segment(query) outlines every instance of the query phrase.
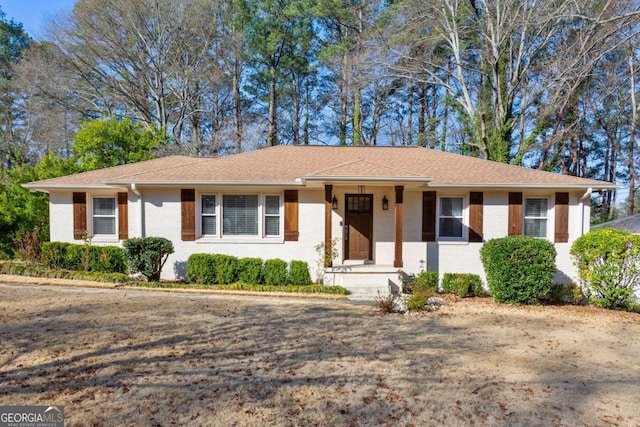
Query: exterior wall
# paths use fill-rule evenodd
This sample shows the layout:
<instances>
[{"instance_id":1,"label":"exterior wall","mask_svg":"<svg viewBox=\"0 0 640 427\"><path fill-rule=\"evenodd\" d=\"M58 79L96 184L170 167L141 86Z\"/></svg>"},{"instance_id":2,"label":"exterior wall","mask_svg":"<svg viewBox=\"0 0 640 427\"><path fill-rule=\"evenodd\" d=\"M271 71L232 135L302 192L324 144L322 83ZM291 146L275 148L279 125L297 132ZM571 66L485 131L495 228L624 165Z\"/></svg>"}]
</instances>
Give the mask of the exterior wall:
<instances>
[{"instance_id":1,"label":"exterior wall","mask_svg":"<svg viewBox=\"0 0 640 427\"><path fill-rule=\"evenodd\" d=\"M324 242L324 189L299 189L299 241L285 243L283 237L266 239L218 237L204 238L186 242L181 240L181 213L180 188L139 189L143 199L129 190L129 237L152 236L165 237L173 242L175 249L163 270L163 279L184 278L187 258L194 253L221 253L242 257L279 258L289 261L293 259L307 261L311 269L312 277L317 278L320 273L319 256L314 247ZM486 281L479 253L482 243L469 243L466 239L455 241L422 242L422 189L405 189L404 196L403 240L403 270L408 273L417 273L424 269L438 272L442 278L443 273L476 273ZM366 186L364 194L373 194L373 261L379 266L393 266L394 256L395 194L392 186ZM559 283L575 280L575 271L569 253L572 242L589 229L589 203L580 203L581 192L571 192L569 204L569 242L556 244L558 273L556 279ZM508 212L508 191L484 191L484 240L507 236ZM73 242L73 216L72 191L50 193L51 241ZM333 192L338 200L338 209L332 211L332 236L338 239L336 265L344 263L343 236L345 194L358 194L358 186L335 186ZM554 191L523 191L523 197L548 197L547 239L554 241ZM283 202L282 189L266 190L262 188L247 189L240 191L236 188L196 189L196 199L203 193L249 193L280 194ZM436 189L439 203L440 196L460 196L464 198L464 223L468 224L469 189ZM118 244L117 238L92 238L92 244ZM97 195L116 195L117 190L88 193L87 199ZM389 200L389 210L382 210L383 196Z\"/></svg>"}]
</instances>

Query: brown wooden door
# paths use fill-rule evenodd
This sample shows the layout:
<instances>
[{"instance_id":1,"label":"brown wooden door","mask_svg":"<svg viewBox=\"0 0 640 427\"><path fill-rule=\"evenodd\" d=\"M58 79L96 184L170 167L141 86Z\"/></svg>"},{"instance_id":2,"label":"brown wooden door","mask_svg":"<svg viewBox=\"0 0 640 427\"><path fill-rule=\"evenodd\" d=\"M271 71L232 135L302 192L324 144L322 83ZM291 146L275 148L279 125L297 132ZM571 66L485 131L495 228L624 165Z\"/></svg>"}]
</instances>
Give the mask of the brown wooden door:
<instances>
[{"instance_id":1,"label":"brown wooden door","mask_svg":"<svg viewBox=\"0 0 640 427\"><path fill-rule=\"evenodd\" d=\"M361 194L346 194L345 237L345 259L358 260L372 260L372 255L373 214L373 196Z\"/></svg>"}]
</instances>

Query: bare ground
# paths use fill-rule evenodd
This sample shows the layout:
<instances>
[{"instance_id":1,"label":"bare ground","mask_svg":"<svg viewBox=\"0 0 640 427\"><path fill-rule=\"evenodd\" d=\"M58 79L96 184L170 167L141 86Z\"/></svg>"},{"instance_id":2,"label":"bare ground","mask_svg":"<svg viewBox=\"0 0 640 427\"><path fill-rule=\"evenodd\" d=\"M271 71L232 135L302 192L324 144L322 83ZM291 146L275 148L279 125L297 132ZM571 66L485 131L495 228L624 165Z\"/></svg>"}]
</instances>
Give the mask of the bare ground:
<instances>
[{"instance_id":1,"label":"bare ground","mask_svg":"<svg viewBox=\"0 0 640 427\"><path fill-rule=\"evenodd\" d=\"M339 302L213 296L0 285L0 405L35 404L64 404L66 425L230 425L247 426L342 425L351 426L374 425L595 425L640 426L640 315L583 307L513 307L496 304L489 299L459 300L431 314L415 316L381 316L371 307Z\"/></svg>"}]
</instances>

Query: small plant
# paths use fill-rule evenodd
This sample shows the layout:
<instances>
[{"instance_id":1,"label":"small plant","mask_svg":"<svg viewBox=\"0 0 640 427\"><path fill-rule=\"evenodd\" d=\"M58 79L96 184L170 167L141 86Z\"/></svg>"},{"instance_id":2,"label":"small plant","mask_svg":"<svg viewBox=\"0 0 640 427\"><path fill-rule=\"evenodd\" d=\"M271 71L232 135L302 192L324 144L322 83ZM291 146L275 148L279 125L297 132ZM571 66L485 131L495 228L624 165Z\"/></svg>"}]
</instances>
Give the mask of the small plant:
<instances>
[{"instance_id":1,"label":"small plant","mask_svg":"<svg viewBox=\"0 0 640 427\"><path fill-rule=\"evenodd\" d=\"M556 270L555 262L556 252L553 244L548 241L527 236L517 235L490 240L481 247L481 258L486 274L491 296L500 302L515 304L536 304L540 298L545 298L551 291Z\"/></svg>"},{"instance_id":2,"label":"small plant","mask_svg":"<svg viewBox=\"0 0 640 427\"><path fill-rule=\"evenodd\" d=\"M189 283L212 284L216 283L216 270L213 255L201 253L199 254L193 254L188 257L186 268L186 278Z\"/></svg>"},{"instance_id":3,"label":"small plant","mask_svg":"<svg viewBox=\"0 0 640 427\"><path fill-rule=\"evenodd\" d=\"M310 285L311 281L308 264L302 261L291 260L289 268L288 283L292 285Z\"/></svg>"},{"instance_id":4,"label":"small plant","mask_svg":"<svg viewBox=\"0 0 640 427\"><path fill-rule=\"evenodd\" d=\"M242 258L238 260L238 277L239 281L249 284L261 284L263 281L263 260L259 258Z\"/></svg>"},{"instance_id":5,"label":"small plant","mask_svg":"<svg viewBox=\"0 0 640 427\"><path fill-rule=\"evenodd\" d=\"M234 256L228 255L219 254L215 254L213 257L213 261L215 265L216 277L216 283L221 284L227 284L234 283L237 279L238 275L238 258Z\"/></svg>"},{"instance_id":6,"label":"small plant","mask_svg":"<svg viewBox=\"0 0 640 427\"><path fill-rule=\"evenodd\" d=\"M484 295L484 291L481 279L478 275L472 274L445 273L443 277L442 286L443 292L456 294L458 297L463 298L469 295L481 296Z\"/></svg>"},{"instance_id":7,"label":"small plant","mask_svg":"<svg viewBox=\"0 0 640 427\"><path fill-rule=\"evenodd\" d=\"M270 259L265 261L264 270L264 280L265 284L270 285L282 285L287 283L287 263L280 259Z\"/></svg>"},{"instance_id":8,"label":"small plant","mask_svg":"<svg viewBox=\"0 0 640 427\"><path fill-rule=\"evenodd\" d=\"M329 252L326 247L325 242L322 242L313 247L318 255L318 258L316 262L317 270L316 268L317 276L317 283L321 283L325 272L328 266L333 264L333 263L338 256L338 251L337 247L340 240L339 238L335 238L331 240L331 247Z\"/></svg>"},{"instance_id":9,"label":"small plant","mask_svg":"<svg viewBox=\"0 0 640 427\"><path fill-rule=\"evenodd\" d=\"M413 293L406 297L406 307L409 312L417 312L424 311L428 303L430 297L435 293L433 289L429 291L414 291Z\"/></svg>"},{"instance_id":10,"label":"small plant","mask_svg":"<svg viewBox=\"0 0 640 427\"><path fill-rule=\"evenodd\" d=\"M125 240L123 245L131 273L139 273L146 277L147 281L159 281L162 269L169 256L174 250L172 242L165 238L157 237L145 237L143 238L133 238Z\"/></svg>"},{"instance_id":11,"label":"small plant","mask_svg":"<svg viewBox=\"0 0 640 427\"><path fill-rule=\"evenodd\" d=\"M394 295L390 294L386 296L382 296L379 294L374 299L380 312L384 314L389 314L393 313L397 311L397 304L396 299Z\"/></svg>"},{"instance_id":12,"label":"small plant","mask_svg":"<svg viewBox=\"0 0 640 427\"><path fill-rule=\"evenodd\" d=\"M20 257L23 261L34 262L40 262L41 258L41 244L42 246L41 231L37 226L35 229L20 233L13 240Z\"/></svg>"}]
</instances>

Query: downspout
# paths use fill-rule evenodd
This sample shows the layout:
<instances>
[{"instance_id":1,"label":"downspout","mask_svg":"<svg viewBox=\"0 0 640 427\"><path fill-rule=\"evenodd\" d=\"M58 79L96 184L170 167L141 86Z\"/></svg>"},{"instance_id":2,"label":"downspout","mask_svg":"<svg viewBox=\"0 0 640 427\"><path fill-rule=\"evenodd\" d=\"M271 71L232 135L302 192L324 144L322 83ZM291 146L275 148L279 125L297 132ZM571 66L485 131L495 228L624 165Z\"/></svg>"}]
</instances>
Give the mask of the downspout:
<instances>
[{"instance_id":1,"label":"downspout","mask_svg":"<svg viewBox=\"0 0 640 427\"><path fill-rule=\"evenodd\" d=\"M131 188L132 192L138 197L139 208L138 209L138 228L140 235L139 237L144 237L145 233L143 227L143 219L144 203L142 195L138 188L137 188L135 183L131 183Z\"/></svg>"},{"instance_id":2,"label":"downspout","mask_svg":"<svg viewBox=\"0 0 640 427\"><path fill-rule=\"evenodd\" d=\"M584 199L585 201L588 197L589 201L593 190L590 186L585 193L579 200L579 204L581 215L581 231L580 235L584 234L585 217L584 208Z\"/></svg>"}]
</instances>

